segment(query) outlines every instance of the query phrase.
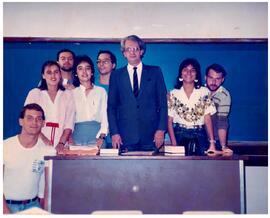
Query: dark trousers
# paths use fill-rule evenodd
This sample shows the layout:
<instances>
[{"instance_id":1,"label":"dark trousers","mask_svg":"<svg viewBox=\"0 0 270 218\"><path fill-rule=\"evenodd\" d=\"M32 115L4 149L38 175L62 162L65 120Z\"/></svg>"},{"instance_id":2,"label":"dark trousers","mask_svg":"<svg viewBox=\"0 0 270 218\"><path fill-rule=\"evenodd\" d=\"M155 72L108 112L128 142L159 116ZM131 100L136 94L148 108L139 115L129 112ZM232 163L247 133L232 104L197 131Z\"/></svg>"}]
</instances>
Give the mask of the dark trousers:
<instances>
[{"instance_id":1,"label":"dark trousers","mask_svg":"<svg viewBox=\"0 0 270 218\"><path fill-rule=\"evenodd\" d=\"M187 129L179 126L175 126L174 128L174 132L178 146L184 146L185 148L185 155L187 156L196 155L200 156L205 155L205 151L209 148L209 144L208 139L205 128L204 127L195 129Z\"/></svg>"},{"instance_id":2,"label":"dark trousers","mask_svg":"<svg viewBox=\"0 0 270 218\"><path fill-rule=\"evenodd\" d=\"M150 144L142 144L140 141L139 143L130 145L121 145L121 152L136 151L154 151L156 147L154 143Z\"/></svg>"},{"instance_id":3,"label":"dark trousers","mask_svg":"<svg viewBox=\"0 0 270 218\"><path fill-rule=\"evenodd\" d=\"M216 150L222 151L222 147L219 140L216 140L216 145L215 143L216 147Z\"/></svg>"}]
</instances>

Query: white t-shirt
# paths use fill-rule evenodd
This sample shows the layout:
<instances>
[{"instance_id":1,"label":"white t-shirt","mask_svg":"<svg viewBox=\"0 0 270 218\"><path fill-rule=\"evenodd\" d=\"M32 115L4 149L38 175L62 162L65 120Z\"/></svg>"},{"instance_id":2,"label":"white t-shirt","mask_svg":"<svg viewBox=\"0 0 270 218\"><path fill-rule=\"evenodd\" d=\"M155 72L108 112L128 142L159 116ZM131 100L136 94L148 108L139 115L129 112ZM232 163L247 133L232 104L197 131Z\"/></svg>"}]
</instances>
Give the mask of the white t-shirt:
<instances>
[{"instance_id":1,"label":"white t-shirt","mask_svg":"<svg viewBox=\"0 0 270 218\"><path fill-rule=\"evenodd\" d=\"M48 90L42 90L35 88L29 92L24 105L31 103L36 103L40 105L43 109L45 113L45 123L51 122L59 124L59 128L56 128L54 142L55 147L58 143L62 134L63 134L64 129L69 129L73 130L74 126L75 116L75 109L73 96L70 90L61 91L63 90L58 90L57 94L55 98L54 102L52 102L47 91ZM46 127L46 123L42 130L42 132L50 141L51 137L52 127Z\"/></svg>"},{"instance_id":2,"label":"white t-shirt","mask_svg":"<svg viewBox=\"0 0 270 218\"><path fill-rule=\"evenodd\" d=\"M96 136L97 139L99 137L101 133L107 134L108 132L107 108L107 94L105 89L101 87L97 86L94 85L93 89L89 92L87 96L85 94L85 87L81 85L80 86L72 90L75 102L76 112L76 117L75 122L96 121L100 123L101 123L101 127Z\"/></svg>"},{"instance_id":3,"label":"white t-shirt","mask_svg":"<svg viewBox=\"0 0 270 218\"><path fill-rule=\"evenodd\" d=\"M188 126L197 125L204 125L204 116L207 114L213 115L216 111L215 106L211 99L210 92L207 88L203 87L196 89L195 88L189 98L187 96L185 92L183 86L179 89L173 89L170 93L170 98L168 102L168 115L173 118L173 123L176 123Z\"/></svg>"},{"instance_id":4,"label":"white t-shirt","mask_svg":"<svg viewBox=\"0 0 270 218\"><path fill-rule=\"evenodd\" d=\"M44 156L52 156L56 154L55 149L51 146L47 146L43 144L42 140L39 139L37 143L34 147L30 148L26 148L21 145L19 140L18 135L4 140L4 156L3 160L4 168L4 176L3 191L6 199L13 200L22 200L31 199L37 196L43 199L44 195L45 180L44 173L44 168L45 164L44 160Z\"/></svg>"}]
</instances>

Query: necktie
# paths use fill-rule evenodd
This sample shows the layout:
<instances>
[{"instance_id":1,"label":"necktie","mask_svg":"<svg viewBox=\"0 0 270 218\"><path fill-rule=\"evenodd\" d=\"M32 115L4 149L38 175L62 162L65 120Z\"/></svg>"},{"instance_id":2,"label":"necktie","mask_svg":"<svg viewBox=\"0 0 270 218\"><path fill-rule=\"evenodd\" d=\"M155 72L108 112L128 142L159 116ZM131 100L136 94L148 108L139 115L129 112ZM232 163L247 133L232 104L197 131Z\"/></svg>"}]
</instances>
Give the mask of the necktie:
<instances>
[{"instance_id":1,"label":"necktie","mask_svg":"<svg viewBox=\"0 0 270 218\"><path fill-rule=\"evenodd\" d=\"M135 97L139 96L138 95L139 90L138 85L138 80L137 71L137 67L132 68L134 69L133 78L133 92Z\"/></svg>"}]
</instances>

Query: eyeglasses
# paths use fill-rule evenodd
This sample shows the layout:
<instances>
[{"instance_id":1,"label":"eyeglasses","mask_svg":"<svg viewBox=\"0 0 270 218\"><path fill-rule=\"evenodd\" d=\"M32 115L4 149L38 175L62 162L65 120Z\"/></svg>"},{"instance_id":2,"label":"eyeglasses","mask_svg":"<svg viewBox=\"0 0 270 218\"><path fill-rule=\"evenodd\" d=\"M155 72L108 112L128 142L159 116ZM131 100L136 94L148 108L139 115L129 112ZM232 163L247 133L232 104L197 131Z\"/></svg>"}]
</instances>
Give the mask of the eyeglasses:
<instances>
[{"instance_id":1,"label":"eyeglasses","mask_svg":"<svg viewBox=\"0 0 270 218\"><path fill-rule=\"evenodd\" d=\"M73 61L73 57L60 57L60 60L65 61Z\"/></svg>"},{"instance_id":2,"label":"eyeglasses","mask_svg":"<svg viewBox=\"0 0 270 218\"><path fill-rule=\"evenodd\" d=\"M137 48L133 48L127 47L129 48L125 48L125 51L131 53L132 52L136 52L140 51L140 48L136 47Z\"/></svg>"},{"instance_id":3,"label":"eyeglasses","mask_svg":"<svg viewBox=\"0 0 270 218\"><path fill-rule=\"evenodd\" d=\"M102 64L106 64L106 65L110 63L112 61L109 59L107 60L98 60L97 59L96 64L101 65Z\"/></svg>"}]
</instances>

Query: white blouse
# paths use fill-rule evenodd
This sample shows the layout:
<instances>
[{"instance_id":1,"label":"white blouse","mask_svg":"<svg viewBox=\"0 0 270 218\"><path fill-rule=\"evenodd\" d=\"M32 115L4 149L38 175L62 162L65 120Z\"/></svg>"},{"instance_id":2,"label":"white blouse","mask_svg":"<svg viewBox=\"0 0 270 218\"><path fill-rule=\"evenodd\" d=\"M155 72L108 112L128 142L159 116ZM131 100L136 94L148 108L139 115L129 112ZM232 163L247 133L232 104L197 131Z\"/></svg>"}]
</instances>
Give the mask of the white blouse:
<instances>
[{"instance_id":1,"label":"white blouse","mask_svg":"<svg viewBox=\"0 0 270 218\"><path fill-rule=\"evenodd\" d=\"M85 87L81 85L80 86L72 90L75 102L76 112L76 117L75 122L94 121L101 123L101 127L96 136L97 139L99 137L101 133L107 134L108 132L107 106L107 94L104 88L97 86L94 85L90 92L89 92L87 96L85 94Z\"/></svg>"},{"instance_id":2,"label":"white blouse","mask_svg":"<svg viewBox=\"0 0 270 218\"><path fill-rule=\"evenodd\" d=\"M188 126L197 125L204 125L204 116L208 114L212 115L217 112L214 104L211 99L210 92L207 88L203 87L196 89L195 88L189 98L187 96L185 92L183 86L179 89L173 89L170 93L170 97L168 101L168 115L173 118L173 123L176 123Z\"/></svg>"},{"instance_id":3,"label":"white blouse","mask_svg":"<svg viewBox=\"0 0 270 218\"><path fill-rule=\"evenodd\" d=\"M73 130L74 126L75 118L75 113L74 100L71 91L67 90L63 91L59 89L55 98L54 103L50 98L47 90L42 90L35 88L29 92L24 104L25 105L31 103L36 103L40 105L43 109L45 114L45 123L51 122L60 124L58 129L57 127L55 133L54 146L57 145L64 130L65 129L69 129ZM49 139L51 139L51 135L52 127L46 127L46 124L42 129L42 133Z\"/></svg>"}]
</instances>

